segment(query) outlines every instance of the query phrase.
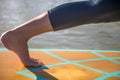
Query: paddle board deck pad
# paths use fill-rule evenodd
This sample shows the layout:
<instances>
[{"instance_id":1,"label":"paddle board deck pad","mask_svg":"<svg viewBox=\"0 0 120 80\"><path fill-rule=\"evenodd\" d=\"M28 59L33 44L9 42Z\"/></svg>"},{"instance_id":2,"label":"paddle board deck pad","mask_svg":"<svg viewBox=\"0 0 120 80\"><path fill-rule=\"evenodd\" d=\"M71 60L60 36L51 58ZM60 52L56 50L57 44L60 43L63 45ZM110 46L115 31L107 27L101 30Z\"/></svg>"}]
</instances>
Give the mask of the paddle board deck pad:
<instances>
[{"instance_id":1,"label":"paddle board deck pad","mask_svg":"<svg viewBox=\"0 0 120 80\"><path fill-rule=\"evenodd\" d=\"M6 50L2 48L0 48L0 80L120 80L120 50L72 50L54 49L30 49L30 55L35 58L42 60L45 65L41 67L27 68L23 67L23 66L18 57L12 52Z\"/></svg>"}]
</instances>

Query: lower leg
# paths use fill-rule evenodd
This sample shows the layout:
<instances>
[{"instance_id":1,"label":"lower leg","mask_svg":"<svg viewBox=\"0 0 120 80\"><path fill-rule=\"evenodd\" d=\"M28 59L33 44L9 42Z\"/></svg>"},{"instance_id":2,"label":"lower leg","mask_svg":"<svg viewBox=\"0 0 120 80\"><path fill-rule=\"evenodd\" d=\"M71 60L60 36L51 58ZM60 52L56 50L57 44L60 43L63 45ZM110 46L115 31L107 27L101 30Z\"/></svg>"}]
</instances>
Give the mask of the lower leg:
<instances>
[{"instance_id":1,"label":"lower leg","mask_svg":"<svg viewBox=\"0 0 120 80\"><path fill-rule=\"evenodd\" d=\"M20 58L22 62L26 65L30 65L37 66L43 63L36 63L35 64L36 60L30 58L29 53L28 55L28 50L27 41L32 37L39 34L50 31L53 31L53 29L52 27L54 27L54 30L59 30L72 27L75 26L84 24L96 22L96 20L98 20L97 22L104 22L104 20L111 21L112 19L119 20L120 20L120 17L115 15L119 13L120 13L120 6L115 3L113 4L108 2L104 2L103 0L103 3L96 5L92 5L91 2L87 1L82 1L84 2L78 2L66 4L59 6L49 11L48 10L49 14L50 20L49 22L48 14L47 12L35 18L20 26L9 31L2 36L1 39L4 45L9 49L15 52ZM114 16L113 17L109 19L108 17L110 17L112 16ZM116 0L109 0L111 1L115 1ZM114 12L115 14L112 13L110 12ZM33 62L30 61L32 60ZM50 23L51 20L51 24ZM52 24L52 26L50 25ZM109 13L109 16L108 15Z\"/></svg>"},{"instance_id":2,"label":"lower leg","mask_svg":"<svg viewBox=\"0 0 120 80\"><path fill-rule=\"evenodd\" d=\"M29 56L28 46L27 43L30 38L36 35L46 32L53 31L52 27L49 20L48 14L46 11L45 13L37 17L36 17L33 19L17 27L6 32L1 36L1 40L4 46L8 49L16 53L25 66L40 66L44 64L41 61L34 59Z\"/></svg>"}]
</instances>

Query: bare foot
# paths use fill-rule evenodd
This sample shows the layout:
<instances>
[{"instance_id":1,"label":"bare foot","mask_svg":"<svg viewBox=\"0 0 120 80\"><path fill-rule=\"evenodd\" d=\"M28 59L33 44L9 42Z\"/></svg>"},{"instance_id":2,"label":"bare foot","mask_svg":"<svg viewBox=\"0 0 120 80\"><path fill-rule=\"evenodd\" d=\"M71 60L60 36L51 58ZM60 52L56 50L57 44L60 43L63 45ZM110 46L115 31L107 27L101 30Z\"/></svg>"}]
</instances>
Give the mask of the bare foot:
<instances>
[{"instance_id":1,"label":"bare foot","mask_svg":"<svg viewBox=\"0 0 120 80\"><path fill-rule=\"evenodd\" d=\"M30 58L30 62L27 62L25 65L25 67L38 67L44 65L39 59Z\"/></svg>"},{"instance_id":2,"label":"bare foot","mask_svg":"<svg viewBox=\"0 0 120 80\"><path fill-rule=\"evenodd\" d=\"M38 67L43 65L43 64L40 60L32 58L30 58L27 45L27 40L21 36L24 36L21 34L16 33L13 31L8 31L4 33L3 33L0 39L1 39L2 44L9 50L10 50L16 53L24 65L25 66L30 67L28 66L33 67Z\"/></svg>"}]
</instances>

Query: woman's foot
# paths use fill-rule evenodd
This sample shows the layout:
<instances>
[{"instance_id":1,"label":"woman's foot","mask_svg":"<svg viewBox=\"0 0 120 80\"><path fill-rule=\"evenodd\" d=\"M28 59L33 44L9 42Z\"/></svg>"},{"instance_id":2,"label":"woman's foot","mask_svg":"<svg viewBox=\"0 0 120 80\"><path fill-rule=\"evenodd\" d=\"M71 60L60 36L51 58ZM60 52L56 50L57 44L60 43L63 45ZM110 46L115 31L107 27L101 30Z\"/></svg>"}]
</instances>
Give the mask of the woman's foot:
<instances>
[{"instance_id":1,"label":"woman's foot","mask_svg":"<svg viewBox=\"0 0 120 80\"><path fill-rule=\"evenodd\" d=\"M14 31L10 30L12 31L8 31L2 34L1 38L0 38L2 43L7 49L12 51L16 53L24 65L25 66L30 67L28 66L33 67L38 67L43 65L43 63L37 59L31 58L30 59L27 45L27 39L25 37L21 37L23 36L21 32L21 35L19 32L19 34Z\"/></svg>"},{"instance_id":2,"label":"woman's foot","mask_svg":"<svg viewBox=\"0 0 120 80\"><path fill-rule=\"evenodd\" d=\"M45 65L38 59L30 58L30 61L24 64L26 65L23 66L28 67L39 67Z\"/></svg>"}]
</instances>

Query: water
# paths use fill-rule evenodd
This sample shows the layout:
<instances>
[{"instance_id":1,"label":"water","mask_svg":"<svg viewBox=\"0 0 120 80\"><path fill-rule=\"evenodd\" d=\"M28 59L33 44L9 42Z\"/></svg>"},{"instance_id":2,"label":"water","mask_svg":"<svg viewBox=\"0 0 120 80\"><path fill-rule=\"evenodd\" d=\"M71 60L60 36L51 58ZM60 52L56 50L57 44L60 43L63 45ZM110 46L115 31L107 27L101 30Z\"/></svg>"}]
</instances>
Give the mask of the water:
<instances>
[{"instance_id":1,"label":"water","mask_svg":"<svg viewBox=\"0 0 120 80\"><path fill-rule=\"evenodd\" d=\"M35 37L30 40L29 43L28 42L30 48L43 48L62 49L97 49L120 50L120 22L115 22L113 23L108 23L94 24L90 24L79 26L72 28L64 30L53 32L46 33ZM78 0L0 0L0 35L5 31L11 29L16 26L17 26L34 17L35 17L49 9L50 9L58 5L68 2L75 1L80 1ZM0 43L0 48L2 48L2 46Z\"/></svg>"}]
</instances>

